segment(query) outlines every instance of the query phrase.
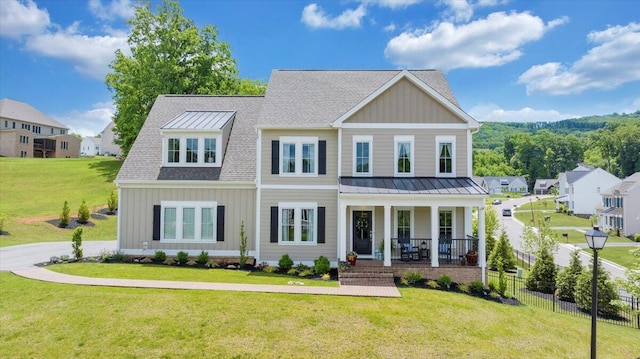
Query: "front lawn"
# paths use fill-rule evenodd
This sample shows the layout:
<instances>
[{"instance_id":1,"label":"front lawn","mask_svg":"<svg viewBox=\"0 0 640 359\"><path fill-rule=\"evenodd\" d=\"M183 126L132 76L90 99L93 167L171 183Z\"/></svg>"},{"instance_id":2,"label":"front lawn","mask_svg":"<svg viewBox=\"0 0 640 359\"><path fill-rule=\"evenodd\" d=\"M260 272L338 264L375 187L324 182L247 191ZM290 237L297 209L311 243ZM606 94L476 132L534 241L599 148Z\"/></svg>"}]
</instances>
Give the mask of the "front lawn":
<instances>
[{"instance_id":1,"label":"front lawn","mask_svg":"<svg viewBox=\"0 0 640 359\"><path fill-rule=\"evenodd\" d=\"M626 268L635 268L634 265L637 260L630 252L631 250L639 247L640 245L625 247L607 247L606 244L603 249L598 252L599 257L603 258ZM583 250L591 254L594 252L591 249L587 248Z\"/></svg>"},{"instance_id":2,"label":"front lawn","mask_svg":"<svg viewBox=\"0 0 640 359\"><path fill-rule=\"evenodd\" d=\"M531 224L532 214L535 221L542 220L548 215L550 218L550 223L551 227L573 227L590 228L591 226L589 220L575 216L571 216L561 213L556 213L555 210L545 211L531 211L529 208L529 204L524 204L516 209L513 213L516 218L525 224Z\"/></svg>"},{"instance_id":3,"label":"front lawn","mask_svg":"<svg viewBox=\"0 0 640 359\"><path fill-rule=\"evenodd\" d=\"M577 243L586 244L585 235L584 237L585 232L576 230L567 230L561 229L563 230L554 230L560 243ZM625 237L609 236L607 242L627 243L632 246L635 243L629 239ZM563 232L568 234L568 242L566 238L562 236Z\"/></svg>"},{"instance_id":4,"label":"front lawn","mask_svg":"<svg viewBox=\"0 0 640 359\"><path fill-rule=\"evenodd\" d=\"M551 312L533 307L504 305L459 294L411 288L400 289L403 298L376 298L211 291L94 287L55 284L25 279L3 272L0 276L0 334L3 342L0 348L0 357L17 358L119 357L137 358L190 357L229 358L415 358L419 357L442 358L584 358L589 356L589 320ZM639 352L638 330L598 322L598 353L605 358L632 358Z\"/></svg>"}]
</instances>

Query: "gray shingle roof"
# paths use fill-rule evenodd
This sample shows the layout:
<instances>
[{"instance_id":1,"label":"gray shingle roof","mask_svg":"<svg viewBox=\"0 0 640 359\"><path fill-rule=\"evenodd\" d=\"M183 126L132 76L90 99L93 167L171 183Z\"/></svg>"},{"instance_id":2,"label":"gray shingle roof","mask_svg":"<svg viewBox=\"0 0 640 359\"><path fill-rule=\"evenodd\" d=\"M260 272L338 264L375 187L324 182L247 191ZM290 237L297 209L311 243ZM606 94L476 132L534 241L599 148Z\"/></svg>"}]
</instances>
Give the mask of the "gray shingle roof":
<instances>
[{"instance_id":1,"label":"gray shingle roof","mask_svg":"<svg viewBox=\"0 0 640 359\"><path fill-rule=\"evenodd\" d=\"M594 170L591 170L587 171L570 171L566 172L566 175L567 183L573 183L583 177L587 174L591 173Z\"/></svg>"},{"instance_id":2,"label":"gray shingle roof","mask_svg":"<svg viewBox=\"0 0 640 359\"><path fill-rule=\"evenodd\" d=\"M185 111L162 126L163 129L206 130L219 130L235 115L235 111Z\"/></svg>"},{"instance_id":3,"label":"gray shingle roof","mask_svg":"<svg viewBox=\"0 0 640 359\"><path fill-rule=\"evenodd\" d=\"M26 103L6 98L0 100L0 117L3 118L33 123L37 125L42 125L62 129L69 129L67 127L36 109L30 105Z\"/></svg>"},{"instance_id":4,"label":"gray shingle roof","mask_svg":"<svg viewBox=\"0 0 640 359\"><path fill-rule=\"evenodd\" d=\"M162 156L162 145L161 126L177 116L187 111L227 111L236 112L235 118L218 178L221 181L254 181L256 173L256 142L257 136L255 127L263 97L259 96L209 96L187 95L160 95L156 100L145 122L115 181L140 180L155 180L161 178ZM212 168L210 173L199 168L182 167L178 170L180 174L180 179L209 179L216 176ZM176 173L170 169L164 169L162 175L163 179L172 179Z\"/></svg>"},{"instance_id":5,"label":"gray shingle roof","mask_svg":"<svg viewBox=\"0 0 640 359\"><path fill-rule=\"evenodd\" d=\"M340 193L363 194L406 194L411 195L418 194L449 195L485 195L488 193L468 177L448 178L422 177L405 178L385 177L340 177Z\"/></svg>"},{"instance_id":6,"label":"gray shingle roof","mask_svg":"<svg viewBox=\"0 0 640 359\"><path fill-rule=\"evenodd\" d=\"M271 75L258 125L262 127L301 127L322 128L329 127L332 122L365 99L371 94L388 82L403 70L364 70L326 71L314 70L306 71L274 70ZM408 71L439 93L456 106L460 107L443 74L436 70L413 70Z\"/></svg>"}]
</instances>

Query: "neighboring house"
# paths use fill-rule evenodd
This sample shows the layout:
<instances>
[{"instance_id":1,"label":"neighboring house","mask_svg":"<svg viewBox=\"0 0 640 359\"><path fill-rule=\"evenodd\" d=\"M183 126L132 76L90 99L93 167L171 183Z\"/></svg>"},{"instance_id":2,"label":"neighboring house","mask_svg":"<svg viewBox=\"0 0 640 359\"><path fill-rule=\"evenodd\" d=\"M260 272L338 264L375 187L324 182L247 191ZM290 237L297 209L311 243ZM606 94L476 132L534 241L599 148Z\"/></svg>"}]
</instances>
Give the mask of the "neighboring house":
<instances>
[{"instance_id":1,"label":"neighboring house","mask_svg":"<svg viewBox=\"0 0 640 359\"><path fill-rule=\"evenodd\" d=\"M436 270L442 265L454 280L466 282L485 278L484 203L488 193L472 181L472 135L481 125L461 110L442 73L438 71L276 71L272 73L265 96L159 96L116 178L119 194L118 250L131 254L151 254L160 249L172 256L182 250L194 256L204 250L211 256L238 256L241 223L245 226L250 257L275 265L285 252L297 263L311 264L320 256L327 256L334 266L346 259L348 251L356 251L361 259L383 258L383 265L403 274L406 269L398 265L407 252L415 253L410 259L421 260L423 271ZM480 260L476 266L464 266L462 259L467 250L477 246ZM478 212L480 238L471 239L473 210Z\"/></svg>"},{"instance_id":2,"label":"neighboring house","mask_svg":"<svg viewBox=\"0 0 640 359\"><path fill-rule=\"evenodd\" d=\"M483 178L481 185L491 194L497 194L506 192L523 193L528 192L528 186L525 177L521 176L510 176L494 177L488 176Z\"/></svg>"},{"instance_id":3,"label":"neighboring house","mask_svg":"<svg viewBox=\"0 0 640 359\"><path fill-rule=\"evenodd\" d=\"M616 185L605 190L601 193L602 197L602 202L598 209L598 213L600 217L600 225L605 230L620 230L620 235L625 236L629 236L640 232L640 172L637 172L626 178Z\"/></svg>"},{"instance_id":4,"label":"neighboring house","mask_svg":"<svg viewBox=\"0 0 640 359\"><path fill-rule=\"evenodd\" d=\"M101 154L101 147L102 139L99 137L95 137L87 136L82 139L81 146L81 155L88 156L93 156Z\"/></svg>"},{"instance_id":5,"label":"neighboring house","mask_svg":"<svg viewBox=\"0 0 640 359\"><path fill-rule=\"evenodd\" d=\"M114 132L115 122L111 121L100 134L101 134L101 147L102 153L106 156L121 156L122 153L120 147L115 143L116 135Z\"/></svg>"},{"instance_id":6,"label":"neighboring house","mask_svg":"<svg viewBox=\"0 0 640 359\"><path fill-rule=\"evenodd\" d=\"M558 181L557 179L537 179L535 182L533 192L534 195L543 195L550 194L553 188L557 187Z\"/></svg>"},{"instance_id":7,"label":"neighboring house","mask_svg":"<svg viewBox=\"0 0 640 359\"><path fill-rule=\"evenodd\" d=\"M583 166L579 166L572 171L560 173L558 177L558 182L559 196L555 202L565 204L570 211L577 215L581 215L587 217L596 212L596 207L601 201L601 192L619 183L620 179L600 168L591 169L587 169Z\"/></svg>"},{"instance_id":8,"label":"neighboring house","mask_svg":"<svg viewBox=\"0 0 640 359\"><path fill-rule=\"evenodd\" d=\"M35 157L52 158L79 157L80 151L80 139L68 134L68 128L60 123L39 111L26 103L9 99L0 99L0 155L8 157Z\"/></svg>"}]
</instances>

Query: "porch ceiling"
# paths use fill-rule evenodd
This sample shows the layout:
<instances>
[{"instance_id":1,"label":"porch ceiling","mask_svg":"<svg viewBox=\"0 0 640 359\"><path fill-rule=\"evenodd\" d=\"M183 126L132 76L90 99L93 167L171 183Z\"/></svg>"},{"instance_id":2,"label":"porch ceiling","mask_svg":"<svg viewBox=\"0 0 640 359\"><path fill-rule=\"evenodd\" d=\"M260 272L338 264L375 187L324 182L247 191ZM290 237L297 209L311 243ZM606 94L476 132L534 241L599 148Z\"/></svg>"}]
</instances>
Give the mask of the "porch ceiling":
<instances>
[{"instance_id":1,"label":"porch ceiling","mask_svg":"<svg viewBox=\"0 0 640 359\"><path fill-rule=\"evenodd\" d=\"M348 194L410 194L414 195L419 194L445 195L449 194L454 195L487 195L488 193L481 187L468 177L445 178L427 177L412 177L408 178L390 177L340 177L339 193Z\"/></svg>"}]
</instances>

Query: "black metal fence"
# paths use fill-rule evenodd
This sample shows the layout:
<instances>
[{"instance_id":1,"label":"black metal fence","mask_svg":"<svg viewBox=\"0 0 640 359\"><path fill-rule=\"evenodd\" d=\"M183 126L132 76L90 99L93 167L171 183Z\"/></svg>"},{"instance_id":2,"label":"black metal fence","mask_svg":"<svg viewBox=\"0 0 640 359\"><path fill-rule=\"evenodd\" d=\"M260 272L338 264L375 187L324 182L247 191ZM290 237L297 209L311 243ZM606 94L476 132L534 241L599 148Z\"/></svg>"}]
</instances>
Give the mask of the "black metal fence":
<instances>
[{"instance_id":1,"label":"black metal fence","mask_svg":"<svg viewBox=\"0 0 640 359\"><path fill-rule=\"evenodd\" d=\"M517 298L521 303L546 309L554 312L566 314L579 317L591 318L590 310L588 311L581 310L575 303L568 302L560 300L554 293L549 294L531 291L527 289L525 284L526 280L510 274L507 278L507 290ZM596 320L622 326L640 329L640 299L632 296L620 296L620 307L615 317L602 317L598 316ZM488 271L487 277L489 282L498 282L498 272L492 271Z\"/></svg>"}]
</instances>

